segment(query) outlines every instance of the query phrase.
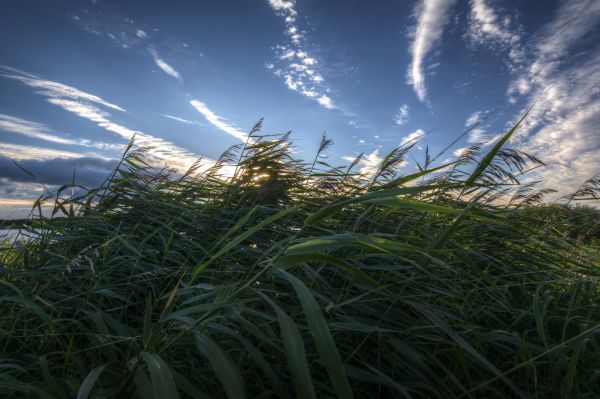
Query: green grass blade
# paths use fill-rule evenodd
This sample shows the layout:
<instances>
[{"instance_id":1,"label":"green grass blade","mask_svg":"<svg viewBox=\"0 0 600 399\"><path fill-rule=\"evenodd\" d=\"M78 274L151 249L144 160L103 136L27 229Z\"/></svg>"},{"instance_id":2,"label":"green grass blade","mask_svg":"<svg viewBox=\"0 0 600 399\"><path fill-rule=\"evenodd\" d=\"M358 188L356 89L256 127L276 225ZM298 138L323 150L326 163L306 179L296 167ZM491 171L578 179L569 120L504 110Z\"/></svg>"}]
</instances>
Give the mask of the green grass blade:
<instances>
[{"instance_id":1,"label":"green grass blade","mask_svg":"<svg viewBox=\"0 0 600 399\"><path fill-rule=\"evenodd\" d=\"M390 188L391 187L400 186L414 180L427 175L444 169L456 164L456 161L448 163L429 169L420 171L415 173L400 177L392 181L381 186L382 189Z\"/></svg>"},{"instance_id":2,"label":"green grass blade","mask_svg":"<svg viewBox=\"0 0 600 399\"><path fill-rule=\"evenodd\" d=\"M385 206L390 208L403 209L409 208L421 211L442 214L458 215L467 212L463 209L459 209L441 205L426 202L392 197L387 198L378 198L366 201L367 203Z\"/></svg>"},{"instance_id":3,"label":"green grass blade","mask_svg":"<svg viewBox=\"0 0 600 399\"><path fill-rule=\"evenodd\" d=\"M409 245L398 242L390 239L355 233L345 233L333 235L312 238L297 244L291 245L286 252L286 255L293 255L311 253L318 251L329 251L349 246L354 246L364 248L377 253L385 253L389 254L396 253L401 253L409 251L414 251L414 248Z\"/></svg>"},{"instance_id":4,"label":"green grass blade","mask_svg":"<svg viewBox=\"0 0 600 399\"><path fill-rule=\"evenodd\" d=\"M155 398L159 399L177 399L179 396L170 368L159 355L146 352L142 352L141 355L145 362L148 368L152 390Z\"/></svg>"},{"instance_id":5,"label":"green grass blade","mask_svg":"<svg viewBox=\"0 0 600 399\"><path fill-rule=\"evenodd\" d=\"M207 358L212 368L215 372L221 383L229 399L242 399L247 397L243 378L239 370L235 364L231 359L211 338L204 334L195 333L196 346L202 355Z\"/></svg>"},{"instance_id":6,"label":"green grass blade","mask_svg":"<svg viewBox=\"0 0 600 399\"><path fill-rule=\"evenodd\" d=\"M104 364L100 366L93 369L87 376L82 383L80 387L77 395L77 399L88 399L91 392L97 380L104 370L108 364Z\"/></svg>"},{"instance_id":7,"label":"green grass blade","mask_svg":"<svg viewBox=\"0 0 600 399\"><path fill-rule=\"evenodd\" d=\"M286 279L291 283L299 299L306 319L322 360L327 370L334 387L335 391L339 398L353 398L353 393L346 375L343 363L337 347L334 341L320 307L309 290L302 281L290 274L282 270L281 272Z\"/></svg>"},{"instance_id":8,"label":"green grass blade","mask_svg":"<svg viewBox=\"0 0 600 399\"><path fill-rule=\"evenodd\" d=\"M307 360L306 351L302 337L296 324L282 309L264 294L259 293L273 308L276 312L280 327L282 340L284 345L287 363L293 378L298 398L303 398L312 399L316 398L313 384Z\"/></svg>"},{"instance_id":9,"label":"green grass blade","mask_svg":"<svg viewBox=\"0 0 600 399\"><path fill-rule=\"evenodd\" d=\"M465 185L469 186L483 173L490 164L494 158L507 141L511 138L516 130L527 116L531 110L530 107L514 126L510 129L508 133L503 136L494 146L482 159L476 168L468 178L465 182Z\"/></svg>"},{"instance_id":10,"label":"green grass blade","mask_svg":"<svg viewBox=\"0 0 600 399\"><path fill-rule=\"evenodd\" d=\"M195 267L192 276L193 280L207 267L215 260L224 255L257 232L266 226L276 221L297 210L298 207L291 207L278 212L278 213L267 218L230 241L207 261Z\"/></svg>"},{"instance_id":11,"label":"green grass blade","mask_svg":"<svg viewBox=\"0 0 600 399\"><path fill-rule=\"evenodd\" d=\"M313 213L305 220L305 224L310 225L314 224L338 212L346 206L380 198L387 198L401 196L412 196L430 191L434 191L459 187L462 185L458 184L437 184L435 185L430 185L407 187L400 187L390 188L383 190L378 190L353 198L337 201Z\"/></svg>"},{"instance_id":12,"label":"green grass blade","mask_svg":"<svg viewBox=\"0 0 600 399\"><path fill-rule=\"evenodd\" d=\"M305 263L310 263L314 262L325 263L333 265L352 274L354 277L375 288L380 287L380 284L359 268L351 265L336 257L320 253L301 253L299 254L284 255L276 259L275 266L282 268L286 268L292 266Z\"/></svg>"}]
</instances>

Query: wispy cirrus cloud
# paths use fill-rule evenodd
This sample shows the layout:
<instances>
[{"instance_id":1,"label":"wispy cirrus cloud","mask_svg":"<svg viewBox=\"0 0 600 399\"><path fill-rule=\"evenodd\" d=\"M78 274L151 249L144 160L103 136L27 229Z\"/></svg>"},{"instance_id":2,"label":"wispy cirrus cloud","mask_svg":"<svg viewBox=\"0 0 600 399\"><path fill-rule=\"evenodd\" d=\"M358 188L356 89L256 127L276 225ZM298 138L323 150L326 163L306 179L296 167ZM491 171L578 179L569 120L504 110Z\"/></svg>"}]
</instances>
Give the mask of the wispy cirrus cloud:
<instances>
[{"instance_id":1,"label":"wispy cirrus cloud","mask_svg":"<svg viewBox=\"0 0 600 399\"><path fill-rule=\"evenodd\" d=\"M75 13L71 14L72 21L80 28L85 31L94 35L110 39L110 42L118 46L123 49L129 49L139 44L150 37L145 30L141 29L134 19L103 10L105 8L97 5L96 7L83 9L81 13Z\"/></svg>"},{"instance_id":2,"label":"wispy cirrus cloud","mask_svg":"<svg viewBox=\"0 0 600 399\"><path fill-rule=\"evenodd\" d=\"M36 93L48 97L62 98L93 103L115 110L126 112L123 108L107 101L98 96L85 92L74 87L57 82L44 79L36 75L6 66L0 66L2 76L19 81L29 86L41 90Z\"/></svg>"},{"instance_id":3,"label":"wispy cirrus cloud","mask_svg":"<svg viewBox=\"0 0 600 399\"><path fill-rule=\"evenodd\" d=\"M288 38L288 43L275 47L276 58L275 63L266 64L267 69L272 70L274 75L282 79L287 87L292 91L297 92L306 97L314 100L327 109L333 109L337 108L329 94L330 90L325 83L325 79L319 70L319 62L309 54L306 43L305 32L301 30L297 22L298 13L295 7L295 0L268 0L271 7L276 11L277 15L284 19L286 29L285 33Z\"/></svg>"},{"instance_id":4,"label":"wispy cirrus cloud","mask_svg":"<svg viewBox=\"0 0 600 399\"><path fill-rule=\"evenodd\" d=\"M483 120L484 116L484 111L476 111L471 114L465 121L465 128L470 129L467 140L470 143L475 143L480 144L487 140L487 138L485 135L485 130L480 125Z\"/></svg>"},{"instance_id":5,"label":"wispy cirrus cloud","mask_svg":"<svg viewBox=\"0 0 600 399\"><path fill-rule=\"evenodd\" d=\"M72 19L81 29L98 36L108 38L113 43L126 50L137 49L145 47L150 54L156 66L162 71L180 82L184 82L181 74L171 63L167 62L164 55L159 54L156 41L161 42L164 46L169 48L170 54L174 53L197 57L204 55L196 49L191 49L187 43L174 43L172 38L159 37L156 33L158 30L124 15L107 11L104 6L99 5L91 9L87 9L80 15L72 14Z\"/></svg>"},{"instance_id":6,"label":"wispy cirrus cloud","mask_svg":"<svg viewBox=\"0 0 600 399\"><path fill-rule=\"evenodd\" d=\"M508 50L509 66L512 72L516 71L525 58L525 54L521 42L521 35L517 32L513 32L513 19L507 15L501 16L498 11L489 2L489 0L471 0L468 28L465 37L473 46L483 45L488 46L494 50Z\"/></svg>"},{"instance_id":7,"label":"wispy cirrus cloud","mask_svg":"<svg viewBox=\"0 0 600 399\"><path fill-rule=\"evenodd\" d=\"M149 37L147 33L144 30L140 29L136 29L135 34L138 38L143 39L147 39Z\"/></svg>"},{"instance_id":8,"label":"wispy cirrus cloud","mask_svg":"<svg viewBox=\"0 0 600 399\"><path fill-rule=\"evenodd\" d=\"M465 127L470 127L475 125L479 123L483 120L484 115L484 111L477 111L470 114L470 116L466 119L465 123Z\"/></svg>"},{"instance_id":9,"label":"wispy cirrus cloud","mask_svg":"<svg viewBox=\"0 0 600 399\"><path fill-rule=\"evenodd\" d=\"M469 18L468 39L478 44L482 44L489 40L496 40L510 45L513 35L507 29L507 20L501 22L495 9L484 0L470 0L470 6L471 8Z\"/></svg>"},{"instance_id":10,"label":"wispy cirrus cloud","mask_svg":"<svg viewBox=\"0 0 600 399\"><path fill-rule=\"evenodd\" d=\"M80 117L96 123L100 127L121 137L126 140L130 140L135 135L137 145L149 148L149 155L178 169L185 170L197 160L198 156L166 140L151 135L138 130L134 130L112 121L110 113L98 107L100 106L125 112L124 109L97 96L58 82L51 81L35 75L12 69L8 72L1 75L7 78L18 80L31 87L39 89L37 93L44 96L48 102Z\"/></svg>"},{"instance_id":11,"label":"wispy cirrus cloud","mask_svg":"<svg viewBox=\"0 0 600 399\"><path fill-rule=\"evenodd\" d=\"M485 130L489 130L490 124L483 125L491 111L476 111L469 115L465 121L465 127L468 131L467 142L471 144L476 144L485 147L494 143L502 137L503 133L490 134ZM455 150L455 155L466 148L462 148L456 151Z\"/></svg>"},{"instance_id":12,"label":"wispy cirrus cloud","mask_svg":"<svg viewBox=\"0 0 600 399\"><path fill-rule=\"evenodd\" d=\"M17 161L31 159L36 159L45 160L59 158L77 158L83 156L83 154L71 151L51 149L50 148L35 146L4 143L0 143L0 152L6 157Z\"/></svg>"},{"instance_id":13,"label":"wispy cirrus cloud","mask_svg":"<svg viewBox=\"0 0 600 399\"><path fill-rule=\"evenodd\" d=\"M198 121L194 120L189 120L175 116L166 114L162 114L160 115L166 118L180 122L185 124L199 126L205 126L204 124Z\"/></svg>"},{"instance_id":14,"label":"wispy cirrus cloud","mask_svg":"<svg viewBox=\"0 0 600 399\"><path fill-rule=\"evenodd\" d=\"M399 109L398 113L394 116L394 122L399 125L404 125L410 121L409 107L407 104L403 104Z\"/></svg>"},{"instance_id":15,"label":"wispy cirrus cloud","mask_svg":"<svg viewBox=\"0 0 600 399\"><path fill-rule=\"evenodd\" d=\"M148 46L148 50L152 56L155 63L160 69L168 75L176 79L180 82L183 82L183 79L180 73L176 70L163 59L159 55L153 46Z\"/></svg>"},{"instance_id":16,"label":"wispy cirrus cloud","mask_svg":"<svg viewBox=\"0 0 600 399\"><path fill-rule=\"evenodd\" d=\"M561 4L553 19L537 35L532 45L534 55L529 59L526 71L515 78L509 90L509 95L513 96L517 93L525 96L526 108L534 106L516 137L517 145L548 162L549 166L539 172L541 179L554 185L562 193L574 191L583 181L600 172L600 137L597 133L600 121L600 48L597 44L582 52L582 46L594 40L593 33L600 27L600 3L593 0L573 0ZM576 57L579 62L571 62Z\"/></svg>"},{"instance_id":17,"label":"wispy cirrus cloud","mask_svg":"<svg viewBox=\"0 0 600 399\"><path fill-rule=\"evenodd\" d=\"M193 107L205 117L207 121L217 128L241 141L245 143L248 139L248 133L247 133L228 123L223 120L223 118L215 114L205 103L198 100L191 100L190 103Z\"/></svg>"},{"instance_id":18,"label":"wispy cirrus cloud","mask_svg":"<svg viewBox=\"0 0 600 399\"><path fill-rule=\"evenodd\" d=\"M435 47L442 37L444 27L449 20L451 8L455 4L455 0L422 0L415 10L415 14L417 19L417 23L414 29L411 33L413 40L410 49L412 60L408 70L408 83L412 85L415 92L418 98L421 102L427 102L427 90L425 82L425 76L424 67L425 59L429 52Z\"/></svg>"},{"instance_id":19,"label":"wispy cirrus cloud","mask_svg":"<svg viewBox=\"0 0 600 399\"><path fill-rule=\"evenodd\" d=\"M77 138L70 138L61 136L54 133L47 125L31 121L5 114L0 114L0 130L40 140L66 145L71 145L97 148L106 150L121 151L125 148L122 144L100 142Z\"/></svg>"},{"instance_id":20,"label":"wispy cirrus cloud","mask_svg":"<svg viewBox=\"0 0 600 399\"><path fill-rule=\"evenodd\" d=\"M89 120L96 123L100 127L116 134L126 140L130 140L135 136L136 144L149 150L149 155L174 167L180 170L185 170L195 162L199 157L184 149L166 140L150 135L138 130L134 130L120 124L114 122L109 119L110 115L96 107L89 104L81 103L76 101L57 98L49 98L47 101L57 106L78 116Z\"/></svg>"}]
</instances>

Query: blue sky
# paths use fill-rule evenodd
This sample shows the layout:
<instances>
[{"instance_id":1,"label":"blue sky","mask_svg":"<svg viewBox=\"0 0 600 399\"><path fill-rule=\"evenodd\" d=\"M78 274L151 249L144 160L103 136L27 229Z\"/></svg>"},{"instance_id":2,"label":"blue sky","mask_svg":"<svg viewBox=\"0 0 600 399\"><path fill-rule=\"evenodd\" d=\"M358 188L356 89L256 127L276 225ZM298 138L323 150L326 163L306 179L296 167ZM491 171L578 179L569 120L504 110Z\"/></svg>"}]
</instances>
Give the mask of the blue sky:
<instances>
[{"instance_id":1,"label":"blue sky","mask_svg":"<svg viewBox=\"0 0 600 399\"><path fill-rule=\"evenodd\" d=\"M110 170L130 137L135 133L139 144L152 146L155 161L183 170L200 156L208 164L230 146L245 140L246 133L260 117L265 117L264 133L291 132L301 158L312 159L324 130L336 144L328 153L331 162L339 165L364 152L360 167L367 174L387 152L408 140L422 136L411 156L420 160L427 146L435 154L474 124L480 123L439 160L453 157L469 144L489 145L531 105L535 107L511 145L539 156L550 165L529 178L544 180L543 185L567 193L600 171L600 2L592 0L546 1L504 0L425 0L409 1L335 0L107 1L19 1L3 2L0 25L0 217L21 217L45 185L49 188L71 180L74 166L81 184L96 185ZM13 159L36 175L37 182L14 165ZM413 171L414 162L407 162L406 171Z\"/></svg>"}]
</instances>

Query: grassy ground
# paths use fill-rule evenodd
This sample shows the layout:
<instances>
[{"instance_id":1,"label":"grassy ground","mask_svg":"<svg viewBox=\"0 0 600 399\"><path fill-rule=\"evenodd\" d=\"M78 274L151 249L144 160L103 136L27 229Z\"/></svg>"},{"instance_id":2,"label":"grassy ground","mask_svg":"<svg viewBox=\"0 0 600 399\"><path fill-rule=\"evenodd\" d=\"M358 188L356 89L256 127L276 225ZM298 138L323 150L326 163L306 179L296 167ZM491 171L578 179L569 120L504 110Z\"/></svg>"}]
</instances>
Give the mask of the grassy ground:
<instances>
[{"instance_id":1,"label":"grassy ground","mask_svg":"<svg viewBox=\"0 0 600 399\"><path fill-rule=\"evenodd\" d=\"M503 397L600 398L600 313L598 212L592 208L536 205L545 193L516 184L527 170L542 166L540 161L517 151L502 148L512 131L486 154L473 146L445 168L434 168L428 156L418 173L401 176L397 173L409 148L400 148L389 154L373 177L358 174L356 164L341 168L329 166L321 155L331 143L325 137L313 163L293 160L287 136L259 136L256 128L248 145L228 151L216 167L199 174L193 170L183 176L150 167L143 150L130 149L117 170L101 187L91 190L60 188L54 216L36 220L41 236L6 244L0 254L0 389L5 397L51 398L302 397L498 398ZM236 164L233 179L222 179L222 165ZM576 195L594 198L589 184ZM493 202L499 195L512 201Z\"/></svg>"}]
</instances>

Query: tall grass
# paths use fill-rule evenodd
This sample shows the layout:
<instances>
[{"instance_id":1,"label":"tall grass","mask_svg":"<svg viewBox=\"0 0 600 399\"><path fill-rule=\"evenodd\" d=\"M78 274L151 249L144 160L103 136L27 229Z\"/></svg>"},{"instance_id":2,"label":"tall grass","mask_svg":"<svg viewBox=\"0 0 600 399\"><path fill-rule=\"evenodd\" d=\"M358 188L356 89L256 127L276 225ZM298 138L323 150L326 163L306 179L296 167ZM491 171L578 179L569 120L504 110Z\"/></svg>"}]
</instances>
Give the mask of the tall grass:
<instances>
[{"instance_id":1,"label":"tall grass","mask_svg":"<svg viewBox=\"0 0 600 399\"><path fill-rule=\"evenodd\" d=\"M532 397L595 398L600 396L600 314L598 213L595 209L537 205L545 192L517 184L521 176L543 162L518 151L503 148L513 131L486 154L477 146L468 148L455 162L435 168L427 158L418 172L401 176L398 171L409 148L398 148L388 155L373 176L356 172L358 160L348 167L330 166L323 154L331 143L324 137L315 159L307 164L293 158L289 136L259 136L260 123L245 146L229 149L214 167L199 174L197 165L184 175L149 165L143 149L130 148L113 174L99 188L61 187L56 195L53 215L36 219L38 237L5 245L0 256L0 391L7 397L50 398L168 398L403 397L407 398L462 397Z\"/></svg>"}]
</instances>

